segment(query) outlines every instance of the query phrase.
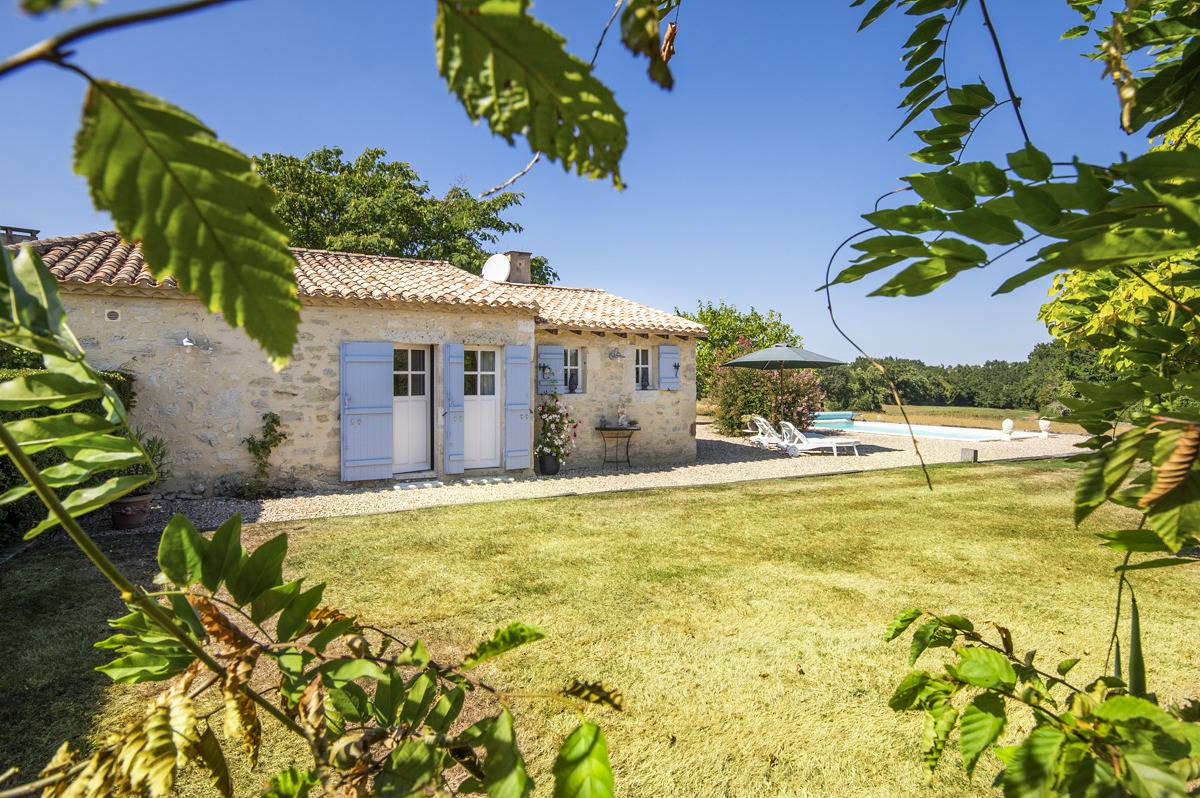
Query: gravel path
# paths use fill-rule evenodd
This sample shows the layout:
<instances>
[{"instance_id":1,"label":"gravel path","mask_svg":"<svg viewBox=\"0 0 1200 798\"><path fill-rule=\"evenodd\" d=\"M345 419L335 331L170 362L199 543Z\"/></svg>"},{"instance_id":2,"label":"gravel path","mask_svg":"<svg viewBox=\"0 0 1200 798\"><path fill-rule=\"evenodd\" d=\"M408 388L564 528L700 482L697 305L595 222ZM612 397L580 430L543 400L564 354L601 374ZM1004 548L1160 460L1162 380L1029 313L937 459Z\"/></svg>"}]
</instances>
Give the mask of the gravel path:
<instances>
[{"instance_id":1,"label":"gravel path","mask_svg":"<svg viewBox=\"0 0 1200 798\"><path fill-rule=\"evenodd\" d=\"M225 499L199 499L156 502L147 527L160 529L172 512L183 512L202 528L212 528L237 511L248 522L270 522L390 512L445 505L627 490L702 485L915 466L918 462L909 439L897 436L858 434L860 456L813 453L793 458L757 449L740 439L717 436L707 424L698 428L698 457L695 463L681 466L638 469L618 468L573 470L554 477L534 477L511 480L480 480L470 484L448 483L441 487L403 488L404 483L382 487L375 483L371 487L256 501ZM958 462L962 447L977 448L981 462L1070 455L1083 436L1058 434L1046 439L1033 437L1004 442L975 443L927 439L919 443L927 463Z\"/></svg>"}]
</instances>

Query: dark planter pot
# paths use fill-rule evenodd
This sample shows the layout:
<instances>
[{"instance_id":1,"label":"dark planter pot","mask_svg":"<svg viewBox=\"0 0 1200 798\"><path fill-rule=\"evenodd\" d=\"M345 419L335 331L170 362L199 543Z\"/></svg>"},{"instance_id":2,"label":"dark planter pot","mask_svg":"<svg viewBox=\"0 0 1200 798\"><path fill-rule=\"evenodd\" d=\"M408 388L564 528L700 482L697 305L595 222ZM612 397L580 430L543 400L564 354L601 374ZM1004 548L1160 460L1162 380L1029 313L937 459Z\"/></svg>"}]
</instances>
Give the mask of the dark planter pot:
<instances>
[{"instance_id":1,"label":"dark planter pot","mask_svg":"<svg viewBox=\"0 0 1200 798\"><path fill-rule=\"evenodd\" d=\"M561 462L554 454L538 454L538 471L543 475L556 475L559 471L561 467Z\"/></svg>"},{"instance_id":2,"label":"dark planter pot","mask_svg":"<svg viewBox=\"0 0 1200 798\"><path fill-rule=\"evenodd\" d=\"M111 524L112 528L118 530L126 530L140 527L145 524L152 496L151 494L123 496L110 504Z\"/></svg>"}]
</instances>

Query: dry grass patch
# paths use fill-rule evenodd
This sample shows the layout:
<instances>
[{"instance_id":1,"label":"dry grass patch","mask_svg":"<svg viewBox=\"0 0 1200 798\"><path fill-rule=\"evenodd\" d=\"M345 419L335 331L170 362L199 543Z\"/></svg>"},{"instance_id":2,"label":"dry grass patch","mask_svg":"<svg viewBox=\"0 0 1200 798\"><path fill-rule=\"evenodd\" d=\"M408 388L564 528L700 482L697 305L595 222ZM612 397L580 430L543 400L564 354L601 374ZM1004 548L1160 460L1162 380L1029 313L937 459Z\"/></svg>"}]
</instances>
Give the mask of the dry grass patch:
<instances>
[{"instance_id":1,"label":"dry grass patch","mask_svg":"<svg viewBox=\"0 0 1200 798\"><path fill-rule=\"evenodd\" d=\"M292 535L288 571L329 581L328 600L377 624L425 639L439 654L458 655L497 625L518 619L544 627L549 638L484 667L489 680L516 691L558 686L574 675L603 679L625 691L626 713L597 713L608 735L621 796L955 796L988 794L989 771L969 785L953 765L926 787L917 762L921 720L888 711L885 700L906 669L904 646L882 643L882 629L899 608L917 606L1006 623L1022 648L1038 648L1051 663L1069 654L1083 656L1079 674L1098 669L1111 617L1113 555L1069 522L1073 468L1043 463L934 468L937 491L929 494L916 470L440 508L396 514L253 527L250 534L264 538L286 528ZM49 643L21 662L51 686L59 675L78 675L97 631L82 623L61 637L45 624L55 602L25 605L49 570L61 569L53 594L65 602L87 572L69 565L68 549L35 551L1 571L0 634L11 634L18 625ZM1138 576L1152 688L1168 699L1182 696L1195 681L1193 639L1200 610L1200 591L1190 569L1169 569ZM20 680L9 661L0 675L0 704L9 707L0 734L0 761L45 754L50 732L30 744L21 727L43 716L44 695L10 692ZM573 722L558 706L521 699L513 703L534 772L547 773L555 743ZM73 701L76 711L97 702L95 728L103 727L141 698L125 688L95 688ZM265 768L285 763L296 753L269 732ZM246 794L262 783L266 771L238 778ZM1116 525L1111 511L1098 520Z\"/></svg>"}]
</instances>

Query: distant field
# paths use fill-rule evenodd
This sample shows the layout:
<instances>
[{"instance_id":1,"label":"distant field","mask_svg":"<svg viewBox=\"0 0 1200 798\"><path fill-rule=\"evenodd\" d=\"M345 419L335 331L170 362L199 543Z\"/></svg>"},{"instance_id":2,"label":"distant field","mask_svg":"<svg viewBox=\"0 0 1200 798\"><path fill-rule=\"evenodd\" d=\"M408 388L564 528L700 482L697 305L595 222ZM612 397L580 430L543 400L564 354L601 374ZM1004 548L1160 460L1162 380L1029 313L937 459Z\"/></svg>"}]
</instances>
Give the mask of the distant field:
<instances>
[{"instance_id":1,"label":"distant field","mask_svg":"<svg viewBox=\"0 0 1200 798\"><path fill-rule=\"evenodd\" d=\"M991 408L905 405L911 423L998 429L1005 418L1013 419L1016 429L1028 431L1038 431L1038 414L1032 410ZM880 412L859 411L858 416L865 420L894 422L902 423L903 419L897 406L886 404ZM710 418L716 410L707 398L697 401L697 414L702 423ZM1083 433L1082 428L1075 424L1054 422L1051 428L1053 432L1070 433Z\"/></svg>"},{"instance_id":2,"label":"distant field","mask_svg":"<svg viewBox=\"0 0 1200 798\"><path fill-rule=\"evenodd\" d=\"M951 426L978 427L989 429L998 428L1005 418L1011 418L1018 430L1037 431L1039 417L1036 411L1017 409L905 405L909 420L915 424L937 424ZM858 415L865 420L899 422L903 420L898 407L886 404L881 412L863 412ZM1076 424L1052 422L1052 432L1071 433L1082 433L1083 429Z\"/></svg>"}]
</instances>

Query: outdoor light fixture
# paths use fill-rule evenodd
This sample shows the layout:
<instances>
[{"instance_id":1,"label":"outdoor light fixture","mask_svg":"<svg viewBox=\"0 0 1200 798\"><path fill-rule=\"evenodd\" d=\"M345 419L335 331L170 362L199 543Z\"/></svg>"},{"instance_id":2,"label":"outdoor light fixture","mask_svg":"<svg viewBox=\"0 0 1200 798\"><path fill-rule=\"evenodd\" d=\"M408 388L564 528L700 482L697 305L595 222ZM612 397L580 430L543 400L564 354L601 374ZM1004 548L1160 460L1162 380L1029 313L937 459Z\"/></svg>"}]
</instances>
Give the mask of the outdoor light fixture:
<instances>
[{"instance_id":1,"label":"outdoor light fixture","mask_svg":"<svg viewBox=\"0 0 1200 798\"><path fill-rule=\"evenodd\" d=\"M609 359L615 360L625 358L625 354L618 348L614 348L609 351L608 355Z\"/></svg>"},{"instance_id":2,"label":"outdoor light fixture","mask_svg":"<svg viewBox=\"0 0 1200 798\"><path fill-rule=\"evenodd\" d=\"M190 348L195 346L195 342L189 337L191 336L186 334L180 342L180 345L186 348Z\"/></svg>"}]
</instances>

